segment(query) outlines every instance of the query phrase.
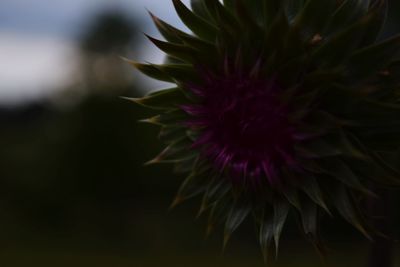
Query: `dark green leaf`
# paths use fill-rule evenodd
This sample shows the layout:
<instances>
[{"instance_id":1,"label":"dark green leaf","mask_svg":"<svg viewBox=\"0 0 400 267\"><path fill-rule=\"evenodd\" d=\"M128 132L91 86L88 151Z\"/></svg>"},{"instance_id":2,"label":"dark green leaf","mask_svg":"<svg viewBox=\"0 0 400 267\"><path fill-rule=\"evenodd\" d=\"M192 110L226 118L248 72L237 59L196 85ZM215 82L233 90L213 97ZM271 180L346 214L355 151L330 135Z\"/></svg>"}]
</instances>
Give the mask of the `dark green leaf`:
<instances>
[{"instance_id":1,"label":"dark green leaf","mask_svg":"<svg viewBox=\"0 0 400 267\"><path fill-rule=\"evenodd\" d=\"M179 125L173 125L169 126L166 126L162 127L159 135L159 139L165 143L168 144L175 142L177 140L187 137L187 128Z\"/></svg>"},{"instance_id":2,"label":"dark green leaf","mask_svg":"<svg viewBox=\"0 0 400 267\"><path fill-rule=\"evenodd\" d=\"M246 10L246 14L247 12L252 19L252 21L256 24L257 28L265 23L264 10L264 5L263 0L244 0L246 1L241 0L237 0L238 1L236 2L243 3L243 6Z\"/></svg>"},{"instance_id":3,"label":"dark green leaf","mask_svg":"<svg viewBox=\"0 0 400 267\"><path fill-rule=\"evenodd\" d=\"M261 221L259 233L259 240L262 250L264 258L264 261L267 262L269 257L269 252L274 236L274 218L273 214L265 214L263 220Z\"/></svg>"},{"instance_id":4,"label":"dark green leaf","mask_svg":"<svg viewBox=\"0 0 400 267\"><path fill-rule=\"evenodd\" d=\"M157 65L156 67L162 72L169 76L174 82L175 83L194 82L198 81L199 80L198 75L193 67L194 66L182 64L164 64L162 65Z\"/></svg>"},{"instance_id":5,"label":"dark green leaf","mask_svg":"<svg viewBox=\"0 0 400 267\"><path fill-rule=\"evenodd\" d=\"M175 162L174 165L174 172L177 173L190 173L194 168L196 163L199 159L199 157L196 157L192 158L187 158L180 161Z\"/></svg>"},{"instance_id":6,"label":"dark green leaf","mask_svg":"<svg viewBox=\"0 0 400 267\"><path fill-rule=\"evenodd\" d=\"M210 43L188 34L177 29L150 13L157 27L164 37L169 41L176 44L180 44L184 43L191 48L195 49L198 54L202 51L206 51L207 55L210 56L210 54L215 49L214 45ZM185 49L189 49L186 47L185 45Z\"/></svg>"},{"instance_id":7,"label":"dark green leaf","mask_svg":"<svg viewBox=\"0 0 400 267\"><path fill-rule=\"evenodd\" d=\"M332 84L333 83L340 82L342 79L344 71L343 68L339 67L341 68L324 69L320 69L307 73L305 77L304 86L310 88L320 87Z\"/></svg>"},{"instance_id":8,"label":"dark green leaf","mask_svg":"<svg viewBox=\"0 0 400 267\"><path fill-rule=\"evenodd\" d=\"M315 159L327 157L337 156L342 154L342 152L336 147L326 142L321 138L317 138L319 139L313 139L309 141L298 144L295 148L297 152L300 155L305 158L311 159Z\"/></svg>"},{"instance_id":9,"label":"dark green leaf","mask_svg":"<svg viewBox=\"0 0 400 267\"><path fill-rule=\"evenodd\" d=\"M193 158L198 155L197 154L194 150L190 149L191 142L190 142L186 139L183 138L176 140L173 142L166 148L157 156L153 159L147 162L146 165L156 164L161 163L173 163L188 159L189 158Z\"/></svg>"},{"instance_id":10,"label":"dark green leaf","mask_svg":"<svg viewBox=\"0 0 400 267\"><path fill-rule=\"evenodd\" d=\"M307 41L311 39L315 35L321 33L328 21L328 20L334 9L335 2L330 0L308 0L301 11L296 17L292 25L299 30L302 34L303 38Z\"/></svg>"},{"instance_id":11,"label":"dark green leaf","mask_svg":"<svg viewBox=\"0 0 400 267\"><path fill-rule=\"evenodd\" d=\"M173 65L180 64L185 64L185 62L174 57L172 57L168 55L166 55L164 59L163 64L167 64L165 65L171 64L175 64Z\"/></svg>"},{"instance_id":12,"label":"dark green leaf","mask_svg":"<svg viewBox=\"0 0 400 267\"><path fill-rule=\"evenodd\" d=\"M179 36L189 35L174 27L157 17L153 14L150 11L149 13L153 21L157 28L166 40L175 43L179 43L183 42L180 40Z\"/></svg>"},{"instance_id":13,"label":"dark green leaf","mask_svg":"<svg viewBox=\"0 0 400 267\"><path fill-rule=\"evenodd\" d=\"M249 214L251 210L251 207L249 203L238 200L232 207L226 220L224 234L224 247L226 247L227 242L228 242L231 235L240 225L245 219Z\"/></svg>"},{"instance_id":14,"label":"dark green leaf","mask_svg":"<svg viewBox=\"0 0 400 267\"><path fill-rule=\"evenodd\" d=\"M276 1L266 0L262 0L264 7L265 26L269 28L270 27L272 27L272 25L278 13L279 14L284 13L283 11L282 13L283 2L285 1Z\"/></svg>"},{"instance_id":15,"label":"dark green leaf","mask_svg":"<svg viewBox=\"0 0 400 267\"><path fill-rule=\"evenodd\" d=\"M224 6L232 11L234 10L235 6L235 4L236 0L223 0L223 2Z\"/></svg>"},{"instance_id":16,"label":"dark green leaf","mask_svg":"<svg viewBox=\"0 0 400 267\"><path fill-rule=\"evenodd\" d=\"M369 1L361 0L344 0L341 4L336 10L331 17L329 25L325 30L325 34L331 35L360 19L361 17L365 15L368 10L369 5Z\"/></svg>"},{"instance_id":17,"label":"dark green leaf","mask_svg":"<svg viewBox=\"0 0 400 267\"><path fill-rule=\"evenodd\" d=\"M211 24L206 21L201 17L191 12L181 1L182 0L173 0L174 5L178 15L188 28L193 31L196 35L206 40L211 41L215 41L216 33L216 29Z\"/></svg>"},{"instance_id":18,"label":"dark green leaf","mask_svg":"<svg viewBox=\"0 0 400 267\"><path fill-rule=\"evenodd\" d=\"M318 62L320 66L325 68L329 67L336 66L341 63L358 47L359 47L369 28L374 21L374 14L369 14L364 17L355 23L341 31L335 35L325 41L320 47L316 49L312 57Z\"/></svg>"},{"instance_id":19,"label":"dark green leaf","mask_svg":"<svg viewBox=\"0 0 400 267\"><path fill-rule=\"evenodd\" d=\"M349 107L352 109L347 110L348 116L349 125L357 127L358 126L373 126L370 130L384 131L390 128L391 125L396 127L400 113L400 105L397 104L387 103L376 101L368 100L364 98L360 98L358 102L353 104L354 105Z\"/></svg>"},{"instance_id":20,"label":"dark green leaf","mask_svg":"<svg viewBox=\"0 0 400 267\"><path fill-rule=\"evenodd\" d=\"M154 121L159 124L162 125L167 125L180 124L186 120L188 119L187 113L186 113L179 109L175 110L174 110L166 112L155 117L153 117L152 121Z\"/></svg>"},{"instance_id":21,"label":"dark green leaf","mask_svg":"<svg viewBox=\"0 0 400 267\"><path fill-rule=\"evenodd\" d=\"M354 161L353 164L354 168L356 168L359 173L361 173L370 179L378 184L387 186L392 187L400 187L400 171L394 167L397 166L396 163L388 163L376 152L371 151L354 135L350 135L351 141L365 154L369 155L371 158L371 162L359 161ZM393 144L391 149L393 152Z\"/></svg>"},{"instance_id":22,"label":"dark green leaf","mask_svg":"<svg viewBox=\"0 0 400 267\"><path fill-rule=\"evenodd\" d=\"M319 186L316 178L312 177L309 176L304 178L300 185L302 189L309 197L314 202L321 207L329 214L331 214L324 200L323 195Z\"/></svg>"},{"instance_id":23,"label":"dark green leaf","mask_svg":"<svg viewBox=\"0 0 400 267\"><path fill-rule=\"evenodd\" d=\"M264 51L268 52L268 57L266 65L267 71L269 75L275 72L277 66L283 65L282 57L283 58L287 57L283 53L284 48L286 43L286 38L288 33L290 29L288 20L283 10L282 9L279 13L274 16L274 20L269 29L266 35Z\"/></svg>"},{"instance_id":24,"label":"dark green leaf","mask_svg":"<svg viewBox=\"0 0 400 267\"><path fill-rule=\"evenodd\" d=\"M207 189L203 197L201 208L199 214L200 214L207 209L226 195L231 189L231 184L222 177L218 175L217 175L207 188Z\"/></svg>"},{"instance_id":25,"label":"dark green leaf","mask_svg":"<svg viewBox=\"0 0 400 267\"><path fill-rule=\"evenodd\" d=\"M326 153L332 152L331 157L336 151L336 155L341 155L348 158L353 159L357 159L367 161L370 159L369 157L354 145L343 131L337 131L337 132L327 135L321 138L321 141L326 144L325 148L321 143L321 150L325 149ZM314 146L317 151L319 148Z\"/></svg>"},{"instance_id":26,"label":"dark green leaf","mask_svg":"<svg viewBox=\"0 0 400 267\"><path fill-rule=\"evenodd\" d=\"M316 204L312 202L307 201L303 201L301 209L301 216L303 228L303 230L307 237L309 237L313 238L317 236L318 236L318 210Z\"/></svg>"},{"instance_id":27,"label":"dark green leaf","mask_svg":"<svg viewBox=\"0 0 400 267\"><path fill-rule=\"evenodd\" d=\"M280 237L285 223L289 212L290 207L288 203L285 201L275 201L274 204L274 213L273 226L274 242L275 240L276 255L278 255Z\"/></svg>"},{"instance_id":28,"label":"dark green leaf","mask_svg":"<svg viewBox=\"0 0 400 267\"><path fill-rule=\"evenodd\" d=\"M211 19L210 15L207 10L204 3L206 1L204 0L191 0L191 7L194 13L199 16L208 21Z\"/></svg>"},{"instance_id":29,"label":"dark green leaf","mask_svg":"<svg viewBox=\"0 0 400 267\"><path fill-rule=\"evenodd\" d=\"M152 78L159 80L168 82L172 82L174 81L173 78L168 75L159 69L157 65L151 64L144 64L129 60L126 60L127 62L133 66L138 70L144 74Z\"/></svg>"},{"instance_id":30,"label":"dark green leaf","mask_svg":"<svg viewBox=\"0 0 400 267\"><path fill-rule=\"evenodd\" d=\"M303 230L307 238L310 240L321 256L324 260L325 255L324 248L319 237L319 230L318 228L319 226L318 209L315 203L307 201L303 201L302 205L301 216Z\"/></svg>"},{"instance_id":31,"label":"dark green leaf","mask_svg":"<svg viewBox=\"0 0 400 267\"><path fill-rule=\"evenodd\" d=\"M342 121L331 114L325 111L321 110L313 110L313 112L309 113L309 114L305 120L308 125L309 125L309 129L313 127L315 133L325 132L327 129L330 132L334 131L342 126Z\"/></svg>"},{"instance_id":32,"label":"dark green leaf","mask_svg":"<svg viewBox=\"0 0 400 267\"><path fill-rule=\"evenodd\" d=\"M373 15L373 20L361 44L363 46L369 45L375 42L379 36L383 28L384 24L386 20L388 8L388 1L386 0L377 0L372 4L369 12Z\"/></svg>"},{"instance_id":33,"label":"dark green leaf","mask_svg":"<svg viewBox=\"0 0 400 267\"><path fill-rule=\"evenodd\" d=\"M149 40L161 50L170 56L174 57L185 62L190 63L196 61L196 56L197 52L193 49L185 45L166 42L161 41L146 35Z\"/></svg>"},{"instance_id":34,"label":"dark green leaf","mask_svg":"<svg viewBox=\"0 0 400 267\"><path fill-rule=\"evenodd\" d=\"M351 56L347 65L350 71L349 76L350 79L368 79L372 75L376 74L384 68L388 66L392 59L398 55L400 51L400 36L395 36L383 42L366 47L358 51Z\"/></svg>"},{"instance_id":35,"label":"dark green leaf","mask_svg":"<svg viewBox=\"0 0 400 267\"><path fill-rule=\"evenodd\" d=\"M345 164L342 160L333 158L328 158L330 159L319 160L320 167L324 169L326 174L330 176L335 178L340 181L345 185L351 188L359 191L370 196L376 196L372 192L365 187L360 181L359 177L357 177L347 164Z\"/></svg>"},{"instance_id":36,"label":"dark green leaf","mask_svg":"<svg viewBox=\"0 0 400 267\"><path fill-rule=\"evenodd\" d=\"M172 208L186 200L194 197L202 193L206 190L209 177L208 178L209 170L205 168L199 170L195 170L185 179L180 188L171 206L171 208Z\"/></svg>"},{"instance_id":37,"label":"dark green leaf","mask_svg":"<svg viewBox=\"0 0 400 267\"><path fill-rule=\"evenodd\" d=\"M181 104L187 103L188 101L180 88L173 88L169 89L166 89L154 92L142 98L125 98L127 99L144 106L149 107L155 109L175 109Z\"/></svg>"},{"instance_id":38,"label":"dark green leaf","mask_svg":"<svg viewBox=\"0 0 400 267\"><path fill-rule=\"evenodd\" d=\"M254 42L249 44L250 46L255 44L255 41L257 41L259 37L263 35L265 31L262 31L262 27L258 25L257 20L257 19L251 11L252 7L252 0L244 1L240 1L240 0L236 2L236 6L235 8L238 20L241 25L243 25L243 29L247 29L241 32L241 36L246 35L246 36L250 36L250 39ZM259 10L260 12L261 14L261 10Z\"/></svg>"},{"instance_id":39,"label":"dark green leaf","mask_svg":"<svg viewBox=\"0 0 400 267\"><path fill-rule=\"evenodd\" d=\"M388 176L391 177L392 177L393 182L397 185L399 185L400 183L400 171L398 166L393 166L384 160L385 159L376 152L372 152L371 155L371 156Z\"/></svg>"},{"instance_id":40,"label":"dark green leaf","mask_svg":"<svg viewBox=\"0 0 400 267\"><path fill-rule=\"evenodd\" d=\"M240 30L240 26L238 22L234 16L218 1L214 0L204 0L205 5L209 13L218 24L219 27L228 31L232 34L238 33L238 30Z\"/></svg>"},{"instance_id":41,"label":"dark green leaf","mask_svg":"<svg viewBox=\"0 0 400 267\"><path fill-rule=\"evenodd\" d=\"M307 64L307 56L303 54L300 56L298 56L292 59L285 64L281 67L280 67L278 71L278 75L280 78L281 83L283 83L287 87L297 83L304 73L305 71L305 67Z\"/></svg>"},{"instance_id":42,"label":"dark green leaf","mask_svg":"<svg viewBox=\"0 0 400 267\"><path fill-rule=\"evenodd\" d=\"M286 0L280 2L285 2L285 7L286 13L289 19L289 21L293 21L294 19L299 13L303 8L307 0ZM275 1L271 1L269 2L273 2ZM278 2L277 0L276 2Z\"/></svg>"},{"instance_id":43,"label":"dark green leaf","mask_svg":"<svg viewBox=\"0 0 400 267\"><path fill-rule=\"evenodd\" d=\"M364 225L362 216L357 209L353 199L349 195L345 187L341 186L334 190L333 187L331 191L332 199L338 211L343 217L347 221L351 224L357 229L365 236L369 239L371 239L371 237Z\"/></svg>"},{"instance_id":44,"label":"dark green leaf","mask_svg":"<svg viewBox=\"0 0 400 267\"><path fill-rule=\"evenodd\" d=\"M207 235L208 236L216 226L218 224L225 220L229 213L231 203L231 199L226 197L222 199L213 204L210 212L208 220Z\"/></svg>"},{"instance_id":45,"label":"dark green leaf","mask_svg":"<svg viewBox=\"0 0 400 267\"><path fill-rule=\"evenodd\" d=\"M288 187L283 190L284 197L285 196L289 203L297 209L299 210L301 209L301 205L297 189L293 187Z\"/></svg>"}]
</instances>

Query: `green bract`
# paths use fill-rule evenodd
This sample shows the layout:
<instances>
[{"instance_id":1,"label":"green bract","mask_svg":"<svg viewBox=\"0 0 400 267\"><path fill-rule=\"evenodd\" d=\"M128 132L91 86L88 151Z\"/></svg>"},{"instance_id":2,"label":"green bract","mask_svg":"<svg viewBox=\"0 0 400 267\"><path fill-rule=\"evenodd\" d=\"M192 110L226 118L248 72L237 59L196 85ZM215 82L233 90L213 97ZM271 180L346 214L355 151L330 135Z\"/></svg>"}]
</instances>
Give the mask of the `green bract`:
<instances>
[{"instance_id":1,"label":"green bract","mask_svg":"<svg viewBox=\"0 0 400 267\"><path fill-rule=\"evenodd\" d=\"M377 197L368 185L393 187L400 185L400 173L395 160L400 143L400 56L400 36L384 40L378 39L386 15L387 5L386 0L226 0L222 3L216 0L191 0L191 10L179 0L172 0L176 12L192 33L184 33L151 14L154 22L166 41L149 38L156 46L167 54L165 64L146 64L131 62L139 70L152 78L177 84L174 88L158 91L133 101L158 111L159 115L143 121L161 125L160 138L168 147L150 163L168 162L174 163L177 171L189 174L179 190L174 205L193 196L202 195L201 213L209 212L209 231L220 222L225 222L225 241L247 217L252 216L257 224L260 244L266 253L273 243L277 250L282 230L289 213L296 215L306 236L320 249L319 218L325 213L339 214L368 238L373 232L365 222L359 203L363 197Z\"/></svg>"}]
</instances>

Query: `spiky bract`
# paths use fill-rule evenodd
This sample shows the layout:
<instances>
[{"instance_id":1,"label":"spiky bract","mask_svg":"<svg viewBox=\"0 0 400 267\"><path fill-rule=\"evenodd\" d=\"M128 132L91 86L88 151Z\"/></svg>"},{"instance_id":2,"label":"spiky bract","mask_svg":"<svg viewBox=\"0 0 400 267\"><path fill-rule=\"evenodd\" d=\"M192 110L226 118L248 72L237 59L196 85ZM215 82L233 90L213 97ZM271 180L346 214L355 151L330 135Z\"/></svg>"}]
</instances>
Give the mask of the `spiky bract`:
<instances>
[{"instance_id":1,"label":"spiky bract","mask_svg":"<svg viewBox=\"0 0 400 267\"><path fill-rule=\"evenodd\" d=\"M399 172L391 161L400 142L399 59L400 37L395 37L382 41L377 40L386 15L387 3L383 0L284 0L280 1L266 0L192 0L192 11L178 0L172 0L177 13L193 34L184 33L151 14L156 25L167 41L162 41L149 37L154 44L167 54L166 63L162 65L133 63L139 70L156 79L177 84L175 88L159 91L133 101L158 110L160 114L145 121L162 125L160 137L168 147L150 163L167 162L175 163L177 171L190 173L179 190L175 204L202 193L201 212L209 211L209 230L220 222L225 222L225 241L249 214L253 216L258 226L260 243L266 252L274 241L277 248L283 226L290 211L297 216L306 236L319 246L319 217L325 212L335 211L368 237L371 231L364 222L362 213L359 209L359 196L375 195L366 187L369 183L390 186L399 185Z\"/></svg>"}]
</instances>

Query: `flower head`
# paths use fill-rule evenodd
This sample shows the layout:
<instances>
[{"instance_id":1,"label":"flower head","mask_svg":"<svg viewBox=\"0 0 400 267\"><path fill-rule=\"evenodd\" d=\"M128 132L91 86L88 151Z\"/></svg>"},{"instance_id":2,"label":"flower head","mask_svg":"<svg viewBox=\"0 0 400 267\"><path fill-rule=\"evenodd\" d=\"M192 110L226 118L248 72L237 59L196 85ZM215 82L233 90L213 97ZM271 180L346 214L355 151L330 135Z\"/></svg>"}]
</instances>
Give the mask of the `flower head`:
<instances>
[{"instance_id":1,"label":"flower head","mask_svg":"<svg viewBox=\"0 0 400 267\"><path fill-rule=\"evenodd\" d=\"M387 6L386 1L287 0L281 1L257 0L192 0L192 11L178 0L173 0L177 14L193 33L189 34L175 28L151 14L156 25L167 41L162 41L149 37L152 42L167 54L166 62L162 65L133 63L139 70L154 78L176 84L175 88L159 91L133 101L160 111L160 114L145 121L161 125L160 137L168 147L150 163L171 162L175 164L176 170L189 173L188 177L183 183L174 204L202 193L201 212L209 211L209 229L219 222L225 222L225 241L250 213L256 220L261 245L267 251L274 242L277 248L282 229L289 213L299 216L303 231L315 244L319 244L319 216L334 210L368 237L371 233L358 210L358 196L375 195L367 187L367 183L392 186L400 185L400 173L390 162L390 157L400 145L400 114L398 62L400 47L400 36L380 42L376 41L384 20Z\"/></svg>"},{"instance_id":2,"label":"flower head","mask_svg":"<svg viewBox=\"0 0 400 267\"><path fill-rule=\"evenodd\" d=\"M188 90L199 97L200 103L184 105L180 107L191 117L186 122L187 126L194 131L198 131L199 135L192 145L193 149L198 149L203 157L208 159L217 171L222 172L226 170L232 183L239 183L239 186L245 185L259 186L263 183L268 182L273 186L280 181L276 171L279 165L294 167L293 146L295 137L294 126L289 120L290 111L288 106L279 98L280 89L277 81L273 78L263 78L241 70L235 70L231 72L228 68L225 73L208 73L202 75L203 84L188 86Z\"/></svg>"}]
</instances>

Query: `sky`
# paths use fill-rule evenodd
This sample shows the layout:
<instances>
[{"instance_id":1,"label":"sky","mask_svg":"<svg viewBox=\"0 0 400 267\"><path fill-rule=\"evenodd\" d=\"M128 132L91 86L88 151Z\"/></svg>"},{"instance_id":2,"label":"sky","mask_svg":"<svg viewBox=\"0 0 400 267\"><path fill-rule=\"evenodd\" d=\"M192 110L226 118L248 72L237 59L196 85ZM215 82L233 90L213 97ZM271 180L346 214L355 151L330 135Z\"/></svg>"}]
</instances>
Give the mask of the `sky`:
<instances>
[{"instance_id":1,"label":"sky","mask_svg":"<svg viewBox=\"0 0 400 267\"><path fill-rule=\"evenodd\" d=\"M67 85L76 68L77 60L77 40L86 23L97 14L105 10L121 10L143 24L141 30L154 36L158 37L156 30L149 17L146 9L150 10L158 16L176 26L183 27L173 9L172 1L166 0L0 0L0 105L18 103L43 97L53 93L57 89ZM162 54L142 38L144 50L136 60L147 60L155 62L161 60ZM189 0L184 1L187 5Z\"/></svg>"}]
</instances>

